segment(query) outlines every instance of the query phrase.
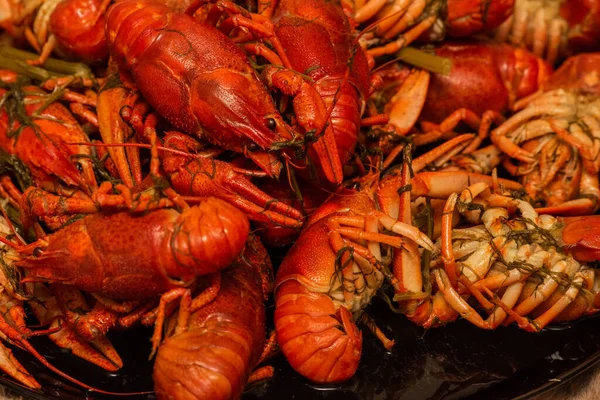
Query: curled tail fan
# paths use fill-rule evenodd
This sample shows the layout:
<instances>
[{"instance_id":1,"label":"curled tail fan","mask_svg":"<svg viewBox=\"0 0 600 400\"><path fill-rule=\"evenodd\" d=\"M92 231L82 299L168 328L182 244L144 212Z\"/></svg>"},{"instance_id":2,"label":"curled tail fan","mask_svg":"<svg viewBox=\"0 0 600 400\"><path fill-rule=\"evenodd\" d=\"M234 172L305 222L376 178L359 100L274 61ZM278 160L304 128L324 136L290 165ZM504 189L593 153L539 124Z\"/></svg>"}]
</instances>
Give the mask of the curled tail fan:
<instances>
[{"instance_id":1,"label":"curled tail fan","mask_svg":"<svg viewBox=\"0 0 600 400\"><path fill-rule=\"evenodd\" d=\"M581 262L591 262L600 260L600 215L592 215L594 216L574 217L565 217L561 219L565 224L562 234L563 248L569 252L576 259Z\"/></svg>"},{"instance_id":2,"label":"curled tail fan","mask_svg":"<svg viewBox=\"0 0 600 400\"><path fill-rule=\"evenodd\" d=\"M247 362L250 358L251 348L245 344L251 340L249 333L239 328L234 321L214 321L200 330L193 330L167 339L159 348L156 359L154 374L155 389L159 397L167 394L175 398L207 398L215 399L238 398L252 367Z\"/></svg>"},{"instance_id":3,"label":"curled tail fan","mask_svg":"<svg viewBox=\"0 0 600 400\"><path fill-rule=\"evenodd\" d=\"M355 374L360 360L362 348L362 335L352 319L352 314L345 307L341 307L337 310L332 300L326 294L312 293L295 280L290 280L281 284L277 290L275 320L275 325L279 344L285 356L295 370L313 381L321 383L333 383L345 381Z\"/></svg>"}]
</instances>

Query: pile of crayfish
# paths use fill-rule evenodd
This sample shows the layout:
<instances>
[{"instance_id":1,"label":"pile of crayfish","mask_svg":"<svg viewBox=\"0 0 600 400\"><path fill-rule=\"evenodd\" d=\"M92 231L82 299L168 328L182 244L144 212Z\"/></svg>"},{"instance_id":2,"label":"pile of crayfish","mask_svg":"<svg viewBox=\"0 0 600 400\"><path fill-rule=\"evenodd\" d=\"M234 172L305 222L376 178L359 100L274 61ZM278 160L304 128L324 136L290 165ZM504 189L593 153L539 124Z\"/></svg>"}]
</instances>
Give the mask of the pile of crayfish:
<instances>
[{"instance_id":1,"label":"pile of crayfish","mask_svg":"<svg viewBox=\"0 0 600 400\"><path fill-rule=\"evenodd\" d=\"M361 362L363 328L394 352L393 332L384 332L366 311L376 293L387 297L406 318L425 329L446 327L460 317L485 330L510 325L535 333L554 323L573 320L600 311L600 216L594 215L600 208L600 52L600 6L600 0L464 0L280 0L276 1L176 0L0 0L0 25L5 42L0 53L0 370L33 391L44 389L11 352L12 345L27 351L54 374L94 393L113 394L60 371L37 350L30 339L44 334L57 346L108 371L118 371L124 363L108 337L141 324L149 327L154 386L158 399L228 399L241 397L245 389L274 375L268 358L280 351L297 373L318 384L350 380ZM274 332L268 332L265 303L274 302ZM270 254L277 247L286 254L274 272Z\"/></svg>"}]
</instances>

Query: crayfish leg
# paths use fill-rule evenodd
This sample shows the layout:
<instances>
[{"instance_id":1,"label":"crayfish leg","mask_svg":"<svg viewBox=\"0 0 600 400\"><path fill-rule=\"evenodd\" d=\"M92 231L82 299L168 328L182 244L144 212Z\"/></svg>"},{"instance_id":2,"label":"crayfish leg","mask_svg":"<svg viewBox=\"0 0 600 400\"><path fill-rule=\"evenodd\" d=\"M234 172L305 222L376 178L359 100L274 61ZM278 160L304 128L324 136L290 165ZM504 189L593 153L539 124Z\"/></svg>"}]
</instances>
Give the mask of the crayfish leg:
<instances>
[{"instance_id":1,"label":"crayfish leg","mask_svg":"<svg viewBox=\"0 0 600 400\"><path fill-rule=\"evenodd\" d=\"M44 44L41 49L40 55L37 59L33 60L26 60L27 64L34 66L39 66L44 65L50 56L56 44L56 38L54 35L50 35L48 39Z\"/></svg>"},{"instance_id":2,"label":"crayfish leg","mask_svg":"<svg viewBox=\"0 0 600 400\"><path fill-rule=\"evenodd\" d=\"M120 357L108 339L102 335L91 341L86 341L75 333L67 324L58 304L58 301L44 285L40 284L36 284L34 289L35 301L30 301L29 304L31 309L38 320L43 325L50 324L50 329L58 329L57 331L48 335L49 339L61 348L68 349L75 355L104 369L110 371L117 371L123 364Z\"/></svg>"},{"instance_id":3,"label":"crayfish leg","mask_svg":"<svg viewBox=\"0 0 600 400\"><path fill-rule=\"evenodd\" d=\"M381 330L376 324L374 320L365 312L363 311L357 321L363 323L376 337L383 345L386 350L391 350L395 343L394 339L389 339Z\"/></svg>"},{"instance_id":4,"label":"crayfish leg","mask_svg":"<svg viewBox=\"0 0 600 400\"><path fill-rule=\"evenodd\" d=\"M129 96L128 90L121 86L109 88L108 86L114 83L115 77L111 77L100 91L98 95L97 111L99 123L99 128L103 143L110 144L125 143L130 135L130 129L122 118L119 111L125 106L127 97ZM130 167L126 153L126 150L131 148L115 147L106 147L106 149L118 172L118 175L126 186L133 187L141 182L133 179L136 176L135 169Z\"/></svg>"},{"instance_id":5,"label":"crayfish leg","mask_svg":"<svg viewBox=\"0 0 600 400\"><path fill-rule=\"evenodd\" d=\"M162 295L159 304L156 316L155 326L152 338L152 349L150 359L154 356L161 341L164 322L167 316L165 310L167 305L177 299L181 299L180 304L177 325L175 332L176 335L185 331L190 314L213 301L217 297L221 284L221 274L218 272L211 275L209 285L197 296L191 301L191 290L188 288L175 288Z\"/></svg>"},{"instance_id":6,"label":"crayfish leg","mask_svg":"<svg viewBox=\"0 0 600 400\"><path fill-rule=\"evenodd\" d=\"M394 41L378 47L369 48L366 52L369 56L376 57L394 53L409 45L434 24L437 19L437 16L432 16L423 20L406 32L402 34ZM393 29L394 33L396 33L397 29Z\"/></svg>"},{"instance_id":7,"label":"crayfish leg","mask_svg":"<svg viewBox=\"0 0 600 400\"><path fill-rule=\"evenodd\" d=\"M426 71L418 69L412 69L407 79L404 81L395 94L386 105L385 112L389 114L390 124L394 127L397 134L403 136L408 134L413 128L418 119L424 104L429 86L430 78L430 74Z\"/></svg>"},{"instance_id":8,"label":"crayfish leg","mask_svg":"<svg viewBox=\"0 0 600 400\"><path fill-rule=\"evenodd\" d=\"M274 376L274 368L271 366L265 366L257 369L253 371L248 379L247 384L248 385L249 385L270 379Z\"/></svg>"}]
</instances>

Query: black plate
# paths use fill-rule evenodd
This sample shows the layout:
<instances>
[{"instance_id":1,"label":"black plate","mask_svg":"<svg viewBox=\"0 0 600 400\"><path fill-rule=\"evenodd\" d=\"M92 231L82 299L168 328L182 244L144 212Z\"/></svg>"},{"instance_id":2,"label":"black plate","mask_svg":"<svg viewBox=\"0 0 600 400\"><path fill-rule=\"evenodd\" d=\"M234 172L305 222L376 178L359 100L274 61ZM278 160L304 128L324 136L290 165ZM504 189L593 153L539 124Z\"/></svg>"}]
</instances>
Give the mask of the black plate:
<instances>
[{"instance_id":1,"label":"black plate","mask_svg":"<svg viewBox=\"0 0 600 400\"><path fill-rule=\"evenodd\" d=\"M499 328L495 331L483 331L462 320L443 328L426 331L409 323L404 317L391 312L381 300L375 298L369 311L385 332L393 332L397 345L388 353L371 334L365 332L362 361L356 374L351 380L341 385L329 386L315 386L294 372L280 355L270 362L275 368L275 377L268 382L253 388L245 394L245 400L294 398L301 399L453 399L463 398L480 399L507 399L541 393L576 375L600 360L600 320L596 317L589 317L572 323L555 326L536 334L520 331L517 327ZM31 341L53 364L75 377L104 390L126 392L152 390L151 372L153 366L148 362L150 330L140 328L131 331L111 334L111 339L122 356L126 366L117 374L111 374L58 349L45 338L37 338ZM55 399L106 398L95 393L87 393L59 379L42 367L27 353L16 349L15 354L44 387L43 392L32 392L0 377L2 383L26 398L39 399ZM134 396L137 399L154 399L152 395Z\"/></svg>"}]
</instances>

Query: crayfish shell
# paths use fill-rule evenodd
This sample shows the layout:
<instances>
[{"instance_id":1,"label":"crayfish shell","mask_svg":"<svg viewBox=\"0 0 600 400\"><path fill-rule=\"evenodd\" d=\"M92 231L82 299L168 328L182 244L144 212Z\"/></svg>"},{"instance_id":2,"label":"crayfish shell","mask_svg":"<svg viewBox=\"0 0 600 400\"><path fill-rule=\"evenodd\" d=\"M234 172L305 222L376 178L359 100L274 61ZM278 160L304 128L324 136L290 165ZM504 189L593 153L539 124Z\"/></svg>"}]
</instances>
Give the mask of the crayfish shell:
<instances>
[{"instance_id":1,"label":"crayfish shell","mask_svg":"<svg viewBox=\"0 0 600 400\"><path fill-rule=\"evenodd\" d=\"M164 341L158 349L153 376L158 399L236 399L240 397L247 381L261 354L265 341L265 308L263 302L263 290L270 290L270 284L265 285L264 278L270 283L272 279L272 266L265 249L255 237L251 236L242 257L228 270L222 273L220 290L215 300L191 314L187 326L187 331L175 334Z\"/></svg>"}]
</instances>

